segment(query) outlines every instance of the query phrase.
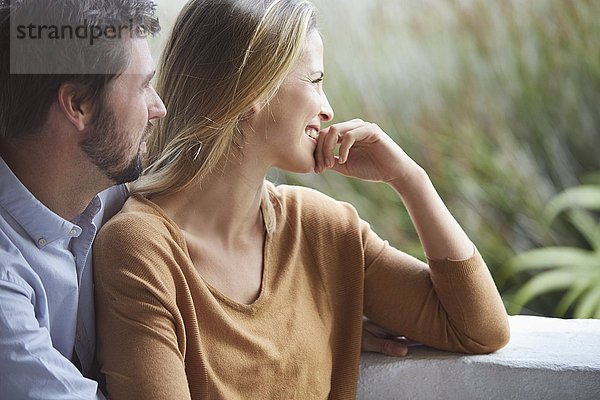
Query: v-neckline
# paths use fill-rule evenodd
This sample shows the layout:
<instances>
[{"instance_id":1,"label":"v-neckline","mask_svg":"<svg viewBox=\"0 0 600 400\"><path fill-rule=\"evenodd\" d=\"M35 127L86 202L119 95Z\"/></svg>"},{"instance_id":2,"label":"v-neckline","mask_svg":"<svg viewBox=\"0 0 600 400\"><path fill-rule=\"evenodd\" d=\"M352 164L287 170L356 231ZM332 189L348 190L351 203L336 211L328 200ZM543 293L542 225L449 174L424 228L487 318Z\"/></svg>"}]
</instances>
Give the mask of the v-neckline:
<instances>
[{"instance_id":1,"label":"v-neckline","mask_svg":"<svg viewBox=\"0 0 600 400\"><path fill-rule=\"evenodd\" d=\"M215 287L202 276L199 271L195 268L194 269L200 279L205 285L216 299L222 303L227 305L232 308L244 312L254 312L260 308L267 300L269 292L270 262L269 256L272 252L268 250L271 243L271 235L265 228L264 232L263 249L263 257L261 283L258 296L249 304L239 302L231 298ZM189 253L186 244L186 252L189 258ZM189 261L192 262L190 257Z\"/></svg>"},{"instance_id":2,"label":"v-neckline","mask_svg":"<svg viewBox=\"0 0 600 400\"><path fill-rule=\"evenodd\" d=\"M159 205L148 199L140 195L141 200L155 210L164 219L175 228L179 237L178 240L181 244L192 270L195 275L206 287L210 291L214 298L234 309L244 312L255 312L265 303L269 295L270 259L269 255L272 253L269 249L272 241L270 237L274 234L268 229L263 214L263 232L264 236L263 245L263 257L261 283L258 296L251 303L247 304L236 301L223 293L206 280L194 265L190 255L186 239L182 230ZM263 212L261 205L261 213Z\"/></svg>"}]
</instances>

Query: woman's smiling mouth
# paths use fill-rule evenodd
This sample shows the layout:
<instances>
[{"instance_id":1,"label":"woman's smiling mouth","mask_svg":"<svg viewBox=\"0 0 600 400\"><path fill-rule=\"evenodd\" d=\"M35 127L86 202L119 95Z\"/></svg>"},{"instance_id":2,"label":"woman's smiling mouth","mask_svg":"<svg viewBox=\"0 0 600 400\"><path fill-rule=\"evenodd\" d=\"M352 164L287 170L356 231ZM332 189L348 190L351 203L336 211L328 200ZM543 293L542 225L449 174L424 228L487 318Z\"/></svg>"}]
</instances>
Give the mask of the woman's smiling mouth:
<instances>
[{"instance_id":1,"label":"woman's smiling mouth","mask_svg":"<svg viewBox=\"0 0 600 400\"><path fill-rule=\"evenodd\" d=\"M311 138L316 140L317 139L319 135L318 133L318 129L314 127L310 126L309 126L305 128L305 134Z\"/></svg>"}]
</instances>

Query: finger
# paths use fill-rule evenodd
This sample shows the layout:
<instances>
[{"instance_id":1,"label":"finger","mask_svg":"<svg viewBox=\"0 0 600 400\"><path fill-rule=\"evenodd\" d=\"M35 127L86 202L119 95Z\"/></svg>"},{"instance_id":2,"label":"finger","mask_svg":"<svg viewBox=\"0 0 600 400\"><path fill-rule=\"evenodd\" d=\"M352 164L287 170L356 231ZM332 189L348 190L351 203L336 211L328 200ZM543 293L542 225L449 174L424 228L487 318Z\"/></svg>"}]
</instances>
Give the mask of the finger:
<instances>
[{"instance_id":1,"label":"finger","mask_svg":"<svg viewBox=\"0 0 600 400\"><path fill-rule=\"evenodd\" d=\"M329 126L329 127L321 132L319 136L323 135L323 146L320 148L321 154L327 168L331 168L335 165L334 154L334 150L340 139L346 132L359 128L367 123L359 119L356 119L347 121Z\"/></svg>"},{"instance_id":2,"label":"finger","mask_svg":"<svg viewBox=\"0 0 600 400\"><path fill-rule=\"evenodd\" d=\"M315 151L315 172L322 172L326 166L328 168L333 168L337 165L334 153L336 145L340 142L340 138L350 132L356 131L359 139L367 136L369 132L376 125L364 121L360 119L351 120L331 125L320 131L316 150ZM342 164L346 162L348 155L349 148L352 144L348 144L347 150L342 159Z\"/></svg>"},{"instance_id":3,"label":"finger","mask_svg":"<svg viewBox=\"0 0 600 400\"><path fill-rule=\"evenodd\" d=\"M367 330L370 333L376 336L381 337L389 337L387 338L396 337L402 336L396 332L394 332L377 324L365 316L363 316L363 329Z\"/></svg>"},{"instance_id":4,"label":"finger","mask_svg":"<svg viewBox=\"0 0 600 400\"><path fill-rule=\"evenodd\" d=\"M328 128L335 127L338 131L343 132L358 128L358 127L362 125L367 124L368 123L360 119L354 119L352 120L346 121L330 125Z\"/></svg>"},{"instance_id":5,"label":"finger","mask_svg":"<svg viewBox=\"0 0 600 400\"><path fill-rule=\"evenodd\" d=\"M344 164L348 159L350 148L358 142L371 143L375 143L377 140L382 139L381 131L376 124L366 123L343 134L339 151L340 163Z\"/></svg>"},{"instance_id":6,"label":"finger","mask_svg":"<svg viewBox=\"0 0 600 400\"><path fill-rule=\"evenodd\" d=\"M321 150L323 159L327 168L332 168L335 162L334 159L334 154L335 148L337 144L341 133L336 126L330 126L323 140L323 145Z\"/></svg>"},{"instance_id":7,"label":"finger","mask_svg":"<svg viewBox=\"0 0 600 400\"><path fill-rule=\"evenodd\" d=\"M317 146L314 153L315 161L315 173L319 173L323 171L325 163L323 157L323 143L328 132L330 128L326 128L320 131L317 140Z\"/></svg>"},{"instance_id":8,"label":"finger","mask_svg":"<svg viewBox=\"0 0 600 400\"><path fill-rule=\"evenodd\" d=\"M341 164L338 156L334 156L334 165L329 169L331 170L347 176L351 175L350 174L347 164Z\"/></svg>"},{"instance_id":9,"label":"finger","mask_svg":"<svg viewBox=\"0 0 600 400\"><path fill-rule=\"evenodd\" d=\"M339 152L339 164L344 164L348 159L350 149L356 141L355 135L351 134L352 131L344 135L341 141Z\"/></svg>"},{"instance_id":10,"label":"finger","mask_svg":"<svg viewBox=\"0 0 600 400\"><path fill-rule=\"evenodd\" d=\"M408 348L405 344L395 341L391 339L387 339L379 338L365 331L363 334L362 343L362 351L367 351L376 352L390 356L398 357L402 357L406 356L408 352Z\"/></svg>"}]
</instances>

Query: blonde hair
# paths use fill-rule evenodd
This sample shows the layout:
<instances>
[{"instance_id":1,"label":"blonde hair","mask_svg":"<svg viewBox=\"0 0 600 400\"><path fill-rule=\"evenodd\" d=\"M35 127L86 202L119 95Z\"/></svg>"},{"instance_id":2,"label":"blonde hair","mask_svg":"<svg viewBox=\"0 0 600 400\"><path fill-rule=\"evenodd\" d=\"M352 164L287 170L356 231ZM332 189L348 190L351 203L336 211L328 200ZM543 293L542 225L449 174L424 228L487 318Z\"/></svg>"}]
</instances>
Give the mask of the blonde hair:
<instances>
[{"instance_id":1,"label":"blonde hair","mask_svg":"<svg viewBox=\"0 0 600 400\"><path fill-rule=\"evenodd\" d=\"M145 171L140 179L131 186L132 192L148 196L172 193L200 181L216 168L221 160L232 155L232 151L242 149L244 137L238 125L258 101L268 101L277 91L285 77L302 54L308 34L316 28L315 9L310 2L301 0L192 0L185 5L176 22L160 61L157 89L168 111L167 116L157 123L154 133L149 140Z\"/></svg>"}]
</instances>

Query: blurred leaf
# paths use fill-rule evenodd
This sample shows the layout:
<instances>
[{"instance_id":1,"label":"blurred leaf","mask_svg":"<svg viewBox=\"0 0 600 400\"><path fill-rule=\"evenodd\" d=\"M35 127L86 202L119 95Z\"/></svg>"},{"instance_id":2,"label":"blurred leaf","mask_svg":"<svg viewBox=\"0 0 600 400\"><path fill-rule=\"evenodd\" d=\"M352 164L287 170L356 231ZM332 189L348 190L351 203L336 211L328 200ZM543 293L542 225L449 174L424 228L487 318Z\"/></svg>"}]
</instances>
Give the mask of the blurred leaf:
<instances>
[{"instance_id":1,"label":"blurred leaf","mask_svg":"<svg viewBox=\"0 0 600 400\"><path fill-rule=\"evenodd\" d=\"M596 172L593 172L585 175L581 178L581 182L584 184L593 185L600 185L600 171Z\"/></svg>"},{"instance_id":2,"label":"blurred leaf","mask_svg":"<svg viewBox=\"0 0 600 400\"><path fill-rule=\"evenodd\" d=\"M588 318L597 315L600 310L600 225L590 212L578 208L580 207L593 208L596 199L600 205L600 185L587 185L568 189L556 196L550 203L546 211L550 210L553 219L564 210L568 219L578 231L589 243L595 251L569 247L548 247L527 251L512 258L503 271L504 278L511 274L527 270L550 269L531 278L516 294L514 298L515 308L521 307L528 301L549 291L564 289L567 290L555 309L558 316L563 316L571 306L575 305L574 314L575 318ZM558 277L564 278L566 282L559 282Z\"/></svg>"},{"instance_id":3,"label":"blurred leaf","mask_svg":"<svg viewBox=\"0 0 600 400\"><path fill-rule=\"evenodd\" d=\"M555 312L556 316L564 316L580 295L589 289L589 279L585 278L572 285L562 298L556 308Z\"/></svg>"},{"instance_id":4,"label":"blurred leaf","mask_svg":"<svg viewBox=\"0 0 600 400\"><path fill-rule=\"evenodd\" d=\"M519 272L551 268L575 267L576 268L600 268L600 257L596 253L581 249L568 247L547 247L527 251L517 255L509 261L501 271L500 277L504 279L508 276ZM499 282L504 283L502 279Z\"/></svg>"},{"instance_id":5,"label":"blurred leaf","mask_svg":"<svg viewBox=\"0 0 600 400\"><path fill-rule=\"evenodd\" d=\"M600 223L597 223L594 217L588 212L584 210L574 209L567 212L568 219L583 237L587 240L590 245L596 252L600 252Z\"/></svg>"},{"instance_id":6,"label":"blurred leaf","mask_svg":"<svg viewBox=\"0 0 600 400\"><path fill-rule=\"evenodd\" d=\"M600 210L600 186L596 185L583 185L567 189L551 200L545 213L545 217L550 221L554 220L558 214L567 209L572 208L582 208L592 210Z\"/></svg>"},{"instance_id":7,"label":"blurred leaf","mask_svg":"<svg viewBox=\"0 0 600 400\"><path fill-rule=\"evenodd\" d=\"M600 277L596 277L595 282L590 282L591 288L588 292L583 295L581 300L575 309L574 314L575 318L589 318L593 317L597 309L600 304Z\"/></svg>"},{"instance_id":8,"label":"blurred leaf","mask_svg":"<svg viewBox=\"0 0 600 400\"><path fill-rule=\"evenodd\" d=\"M524 305L534 298L548 292L567 289L581 278L581 273L576 273L572 271L556 270L543 272L535 276L531 279L520 289L512 300L512 303L509 310L509 313L518 313Z\"/></svg>"}]
</instances>

